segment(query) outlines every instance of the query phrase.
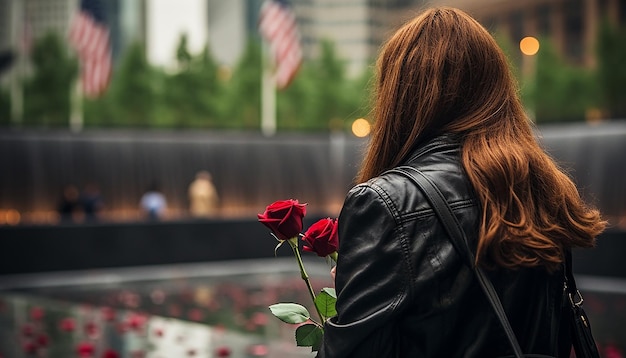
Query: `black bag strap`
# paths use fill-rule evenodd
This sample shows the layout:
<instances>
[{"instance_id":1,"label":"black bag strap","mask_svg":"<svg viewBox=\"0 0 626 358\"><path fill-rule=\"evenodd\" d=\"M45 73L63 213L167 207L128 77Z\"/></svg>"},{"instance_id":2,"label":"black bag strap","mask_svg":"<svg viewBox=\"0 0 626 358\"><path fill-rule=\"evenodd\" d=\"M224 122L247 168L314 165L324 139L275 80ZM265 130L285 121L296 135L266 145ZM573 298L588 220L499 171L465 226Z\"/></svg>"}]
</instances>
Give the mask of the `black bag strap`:
<instances>
[{"instance_id":1,"label":"black bag strap","mask_svg":"<svg viewBox=\"0 0 626 358\"><path fill-rule=\"evenodd\" d=\"M576 356L580 358L599 358L600 355L592 333L589 320L582 306L583 302L583 298L580 292L577 288L572 269L572 254L570 249L565 250L565 262L564 266L565 276L564 291L567 297L568 302L566 302L570 309L570 330L572 339L572 343Z\"/></svg>"},{"instance_id":2,"label":"black bag strap","mask_svg":"<svg viewBox=\"0 0 626 358\"><path fill-rule=\"evenodd\" d=\"M565 258L564 272L565 276L565 289L569 297L573 304L579 305L582 303L582 296L577 288L575 280L573 275L572 262L572 255L571 250L567 249L564 254ZM579 302L577 304L575 296L579 296Z\"/></svg>"},{"instance_id":3,"label":"black bag strap","mask_svg":"<svg viewBox=\"0 0 626 358\"><path fill-rule=\"evenodd\" d=\"M505 332L516 358L523 358L524 356L503 308L502 304L491 282L482 269L475 265L475 257L469 246L467 238L461 226L444 196L434 182L418 169L408 166L403 166L390 170L393 172L401 173L415 183L422 191L443 225L450 238L453 245L459 254L466 259L468 265L473 269L480 284ZM413 172L418 175L410 173Z\"/></svg>"}]
</instances>

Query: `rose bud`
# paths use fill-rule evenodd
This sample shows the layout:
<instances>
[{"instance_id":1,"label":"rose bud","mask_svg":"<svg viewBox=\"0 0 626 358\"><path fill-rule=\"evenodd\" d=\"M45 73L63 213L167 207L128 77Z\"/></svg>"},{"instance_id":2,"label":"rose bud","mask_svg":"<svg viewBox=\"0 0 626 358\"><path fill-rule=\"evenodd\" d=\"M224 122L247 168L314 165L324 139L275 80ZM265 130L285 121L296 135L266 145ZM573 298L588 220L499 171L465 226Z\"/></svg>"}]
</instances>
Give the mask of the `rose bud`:
<instances>
[{"instance_id":1,"label":"rose bud","mask_svg":"<svg viewBox=\"0 0 626 358\"><path fill-rule=\"evenodd\" d=\"M303 225L302 221L306 213L306 204L299 204L297 200L289 199L290 200L277 201L267 207L263 214L258 214L258 219L262 224L266 226L275 234L278 239L282 241L297 237L302 230Z\"/></svg>"},{"instance_id":2,"label":"rose bud","mask_svg":"<svg viewBox=\"0 0 626 358\"><path fill-rule=\"evenodd\" d=\"M338 237L338 223L336 219L326 218L318 221L309 228L304 235L303 240L305 243L302 250L315 253L322 258L330 255L335 261L339 242Z\"/></svg>"}]
</instances>

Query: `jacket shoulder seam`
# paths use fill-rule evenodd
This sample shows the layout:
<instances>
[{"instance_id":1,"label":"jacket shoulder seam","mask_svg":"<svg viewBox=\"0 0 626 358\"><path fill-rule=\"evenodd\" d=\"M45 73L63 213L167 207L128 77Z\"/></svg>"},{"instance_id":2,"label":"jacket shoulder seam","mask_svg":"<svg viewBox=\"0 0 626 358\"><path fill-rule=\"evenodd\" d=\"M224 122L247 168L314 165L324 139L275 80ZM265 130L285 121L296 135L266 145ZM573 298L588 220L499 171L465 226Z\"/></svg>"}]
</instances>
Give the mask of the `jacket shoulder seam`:
<instances>
[{"instance_id":1,"label":"jacket shoulder seam","mask_svg":"<svg viewBox=\"0 0 626 358\"><path fill-rule=\"evenodd\" d=\"M392 215L396 226L393 231L397 233L402 253L404 264L404 269L407 275L405 276L404 285L401 290L397 297L405 293L407 286L409 289L409 294L412 294L414 290L412 285L414 274L411 263L410 256L410 247L409 247L407 231L401 216L394 202L385 190L381 187L372 183L371 186L385 202L385 204Z\"/></svg>"}]
</instances>

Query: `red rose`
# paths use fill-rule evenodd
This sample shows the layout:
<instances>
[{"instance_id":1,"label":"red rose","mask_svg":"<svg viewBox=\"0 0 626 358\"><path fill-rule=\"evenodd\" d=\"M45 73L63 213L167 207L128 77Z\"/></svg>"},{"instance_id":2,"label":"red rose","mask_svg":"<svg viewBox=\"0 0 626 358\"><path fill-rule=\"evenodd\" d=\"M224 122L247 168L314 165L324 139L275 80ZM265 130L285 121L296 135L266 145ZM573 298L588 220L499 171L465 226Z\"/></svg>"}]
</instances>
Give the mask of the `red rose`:
<instances>
[{"instance_id":1,"label":"red rose","mask_svg":"<svg viewBox=\"0 0 626 358\"><path fill-rule=\"evenodd\" d=\"M316 253L319 257L325 257L336 252L338 248L338 232L337 234L338 223L336 219L326 218L318 221L309 228L304 235L303 239L305 243L303 250Z\"/></svg>"},{"instance_id":2,"label":"red rose","mask_svg":"<svg viewBox=\"0 0 626 358\"><path fill-rule=\"evenodd\" d=\"M276 235L279 240L287 240L298 236L302 230L303 224L301 223L306 212L305 204L299 204L297 200L289 199L291 200L278 201L268 206L263 214L258 214L258 220L272 231Z\"/></svg>"}]
</instances>

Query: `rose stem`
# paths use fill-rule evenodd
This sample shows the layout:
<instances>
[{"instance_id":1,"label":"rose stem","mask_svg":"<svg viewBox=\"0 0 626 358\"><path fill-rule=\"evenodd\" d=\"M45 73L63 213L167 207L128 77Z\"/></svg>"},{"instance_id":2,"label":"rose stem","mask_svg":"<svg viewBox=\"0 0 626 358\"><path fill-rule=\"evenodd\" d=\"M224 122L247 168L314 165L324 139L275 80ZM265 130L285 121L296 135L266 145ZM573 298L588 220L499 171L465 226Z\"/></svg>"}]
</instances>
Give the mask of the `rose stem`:
<instances>
[{"instance_id":1,"label":"rose stem","mask_svg":"<svg viewBox=\"0 0 626 358\"><path fill-rule=\"evenodd\" d=\"M319 310L319 309L315 303L315 295L314 291L304 267L298 247L298 243L297 238L293 238L288 240L291 247L297 260L300 270L302 279L304 280L307 286L312 299L316 310L320 318L322 323L325 321L323 316Z\"/></svg>"}]
</instances>

